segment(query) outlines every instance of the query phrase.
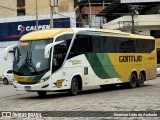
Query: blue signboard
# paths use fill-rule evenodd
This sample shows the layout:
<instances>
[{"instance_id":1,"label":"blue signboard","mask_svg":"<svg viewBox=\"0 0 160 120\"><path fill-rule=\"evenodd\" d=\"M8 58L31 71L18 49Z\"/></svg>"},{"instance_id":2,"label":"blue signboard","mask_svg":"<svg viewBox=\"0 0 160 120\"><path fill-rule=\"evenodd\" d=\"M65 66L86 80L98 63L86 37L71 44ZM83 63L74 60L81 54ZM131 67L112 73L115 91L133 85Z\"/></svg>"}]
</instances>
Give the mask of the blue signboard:
<instances>
[{"instance_id":1,"label":"blue signboard","mask_svg":"<svg viewBox=\"0 0 160 120\"><path fill-rule=\"evenodd\" d=\"M12 22L4 23L0 23L0 41L14 41L19 40L21 36L27 33L32 31L37 30L36 25L36 21L34 20L32 21L28 21ZM54 19L54 28L69 28L70 26L70 18L62 18L58 19ZM39 20L38 23L38 30L50 28L50 20L48 19L46 20Z\"/></svg>"}]
</instances>

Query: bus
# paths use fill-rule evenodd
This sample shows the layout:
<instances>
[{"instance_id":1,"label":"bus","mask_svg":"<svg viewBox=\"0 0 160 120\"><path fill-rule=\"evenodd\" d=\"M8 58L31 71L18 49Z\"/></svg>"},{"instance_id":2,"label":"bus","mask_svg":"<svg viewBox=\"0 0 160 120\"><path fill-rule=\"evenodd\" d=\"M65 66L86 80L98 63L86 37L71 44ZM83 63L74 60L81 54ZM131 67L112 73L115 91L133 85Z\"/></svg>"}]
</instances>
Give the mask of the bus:
<instances>
[{"instance_id":1,"label":"bus","mask_svg":"<svg viewBox=\"0 0 160 120\"><path fill-rule=\"evenodd\" d=\"M156 78L156 73L157 63L156 50L155 39L150 36L146 36L138 35L122 32L117 30L113 30L90 28L54 28L52 29L42 30L31 32L21 37L18 44L10 46L5 49L5 54L4 58L7 59L8 53L11 49L14 49L13 73L14 78L13 85L17 90L24 90L30 92L37 92L39 96L43 97L46 96L47 92L56 91L68 91L69 94L75 96L81 90L85 87L98 85L102 88L106 88L110 85L125 84L132 88L139 86L143 86L145 81L152 80Z\"/></svg>"},{"instance_id":2,"label":"bus","mask_svg":"<svg viewBox=\"0 0 160 120\"><path fill-rule=\"evenodd\" d=\"M156 39L156 43L157 53L157 64L160 64L160 38L156 38L155 41Z\"/></svg>"}]
</instances>

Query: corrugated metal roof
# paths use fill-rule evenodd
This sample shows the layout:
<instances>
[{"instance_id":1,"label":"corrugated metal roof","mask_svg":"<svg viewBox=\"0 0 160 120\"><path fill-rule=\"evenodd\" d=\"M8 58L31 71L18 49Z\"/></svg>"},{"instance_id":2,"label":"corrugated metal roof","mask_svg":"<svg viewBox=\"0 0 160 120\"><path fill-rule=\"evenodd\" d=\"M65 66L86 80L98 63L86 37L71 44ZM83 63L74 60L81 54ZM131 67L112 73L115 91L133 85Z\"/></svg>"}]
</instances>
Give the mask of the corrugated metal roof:
<instances>
[{"instance_id":1,"label":"corrugated metal roof","mask_svg":"<svg viewBox=\"0 0 160 120\"><path fill-rule=\"evenodd\" d=\"M110 4L103 9L99 14L96 15L99 16L103 16L107 17L112 16L121 16L132 12L130 11L129 6L132 5L142 5L143 7L141 9L141 14L142 14L147 10L151 8L156 6L157 4L158 6L159 1L158 3L156 2L151 2L153 3L148 2L142 3L143 2L138 3L134 3L130 4L120 3L120 0L114 0L110 3L112 4Z\"/></svg>"}]
</instances>

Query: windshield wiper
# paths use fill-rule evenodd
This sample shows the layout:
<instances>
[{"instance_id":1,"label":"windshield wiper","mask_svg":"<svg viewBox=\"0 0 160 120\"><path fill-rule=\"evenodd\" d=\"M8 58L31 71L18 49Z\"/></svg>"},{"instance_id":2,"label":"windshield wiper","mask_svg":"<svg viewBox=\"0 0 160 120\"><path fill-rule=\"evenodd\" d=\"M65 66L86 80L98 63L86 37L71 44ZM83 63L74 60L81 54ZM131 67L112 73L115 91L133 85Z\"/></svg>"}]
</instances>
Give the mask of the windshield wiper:
<instances>
[{"instance_id":1,"label":"windshield wiper","mask_svg":"<svg viewBox=\"0 0 160 120\"><path fill-rule=\"evenodd\" d=\"M37 72L37 71L33 63L32 64L31 54L30 54L27 52L26 58L24 62L21 67L20 67L18 72L19 72L23 73L24 75L24 73L30 75L28 74L34 73L31 71ZM22 71L23 71L24 72L22 72Z\"/></svg>"},{"instance_id":2,"label":"windshield wiper","mask_svg":"<svg viewBox=\"0 0 160 120\"><path fill-rule=\"evenodd\" d=\"M32 67L35 72L37 72L36 68L32 61L32 53L31 50L29 54L28 52L28 57L29 67Z\"/></svg>"},{"instance_id":3,"label":"windshield wiper","mask_svg":"<svg viewBox=\"0 0 160 120\"><path fill-rule=\"evenodd\" d=\"M24 63L28 63L28 58L29 60L28 54L28 50L27 52L26 59L25 60L26 62Z\"/></svg>"},{"instance_id":4,"label":"windshield wiper","mask_svg":"<svg viewBox=\"0 0 160 120\"><path fill-rule=\"evenodd\" d=\"M32 56L31 45L29 51L27 51L27 54L25 60L22 65L19 69L19 71L17 72L23 71L25 71L20 73L26 73L26 72L30 74L33 72L31 71L37 72L36 68L33 63L32 60Z\"/></svg>"}]
</instances>

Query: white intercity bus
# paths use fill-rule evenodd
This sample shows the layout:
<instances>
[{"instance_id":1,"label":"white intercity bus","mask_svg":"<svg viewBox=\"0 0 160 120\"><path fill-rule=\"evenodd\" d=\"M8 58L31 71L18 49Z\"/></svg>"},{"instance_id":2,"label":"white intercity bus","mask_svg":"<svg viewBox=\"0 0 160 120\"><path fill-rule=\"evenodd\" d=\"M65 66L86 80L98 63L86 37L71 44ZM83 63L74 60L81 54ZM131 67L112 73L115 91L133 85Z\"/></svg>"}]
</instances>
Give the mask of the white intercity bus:
<instances>
[{"instance_id":1,"label":"white intercity bus","mask_svg":"<svg viewBox=\"0 0 160 120\"><path fill-rule=\"evenodd\" d=\"M144 81L154 79L156 78L156 69L157 65L156 50L155 39L150 36L146 36L136 35L115 30L98 29L86 28L59 28L53 29L42 30L31 32L21 37L18 44L10 46L5 49L5 60L7 57L9 50L14 49L15 51L13 65L13 73L14 77L13 86L18 90L25 90L31 92L37 92L41 96L45 96L47 92L54 91L69 91L70 95L75 95L86 86L91 86L100 85L100 87L105 88L109 85L126 83L132 88L144 85Z\"/></svg>"}]
</instances>

